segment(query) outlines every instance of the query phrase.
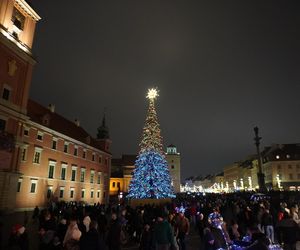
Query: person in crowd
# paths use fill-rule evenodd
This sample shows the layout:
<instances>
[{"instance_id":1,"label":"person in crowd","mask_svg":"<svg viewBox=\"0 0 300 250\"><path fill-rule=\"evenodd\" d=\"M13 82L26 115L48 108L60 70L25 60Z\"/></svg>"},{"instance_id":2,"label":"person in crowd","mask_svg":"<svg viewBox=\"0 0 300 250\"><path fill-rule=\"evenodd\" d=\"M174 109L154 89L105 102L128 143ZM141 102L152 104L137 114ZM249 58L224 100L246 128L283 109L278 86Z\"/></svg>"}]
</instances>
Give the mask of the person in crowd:
<instances>
[{"instance_id":1,"label":"person in crowd","mask_svg":"<svg viewBox=\"0 0 300 250\"><path fill-rule=\"evenodd\" d=\"M17 224L13 227L13 228L12 232L9 238L9 250L29 250L29 242L27 233L25 227L21 225Z\"/></svg>"},{"instance_id":2,"label":"person in crowd","mask_svg":"<svg viewBox=\"0 0 300 250\"><path fill-rule=\"evenodd\" d=\"M262 217L262 225L264 229L264 231L267 237L274 243L274 233L273 218L271 214L270 213L269 209L265 209L265 211Z\"/></svg>"},{"instance_id":3,"label":"person in crowd","mask_svg":"<svg viewBox=\"0 0 300 250\"><path fill-rule=\"evenodd\" d=\"M80 250L103 250L104 248L100 235L97 230L97 228L98 226L96 221L93 220L89 222L88 226L88 230L81 236L80 241ZM86 224L85 221L84 224Z\"/></svg>"},{"instance_id":4,"label":"person in crowd","mask_svg":"<svg viewBox=\"0 0 300 250\"><path fill-rule=\"evenodd\" d=\"M82 233L78 228L74 227L70 230L69 235L69 237L67 241L65 242L64 246L64 250L80 250L80 243L79 243Z\"/></svg>"},{"instance_id":5,"label":"person in crowd","mask_svg":"<svg viewBox=\"0 0 300 250\"><path fill-rule=\"evenodd\" d=\"M79 238L75 236L78 236L78 234L77 230L80 231L78 227L77 221L77 217L74 217L74 216L70 218L70 220L67 231L66 232L63 242L63 244L64 248L66 244L71 240L72 240L72 244L73 242L76 247L76 245L74 241L75 240L76 242L78 238L79 241L81 234L81 232ZM72 238L74 235L76 239ZM77 231L74 233L73 235L73 231ZM70 245L72 245L71 243Z\"/></svg>"},{"instance_id":6,"label":"person in crowd","mask_svg":"<svg viewBox=\"0 0 300 250\"><path fill-rule=\"evenodd\" d=\"M175 245L174 240L174 238L172 228L169 222L165 219L165 215L164 212L160 211L157 217L157 221L154 227L154 243L157 250L169 250L169 248L173 245Z\"/></svg>"},{"instance_id":7,"label":"person in crowd","mask_svg":"<svg viewBox=\"0 0 300 250\"><path fill-rule=\"evenodd\" d=\"M293 218L292 215L286 212L284 212L284 215L281 221L280 220L277 226L279 231L279 242L284 244L284 249L287 250L296 250L297 234L297 233L299 229L298 225Z\"/></svg>"},{"instance_id":8,"label":"person in crowd","mask_svg":"<svg viewBox=\"0 0 300 250\"><path fill-rule=\"evenodd\" d=\"M152 248L153 237L153 233L149 224L146 223L143 230L141 237L139 248L139 250L151 250Z\"/></svg>"},{"instance_id":9,"label":"person in crowd","mask_svg":"<svg viewBox=\"0 0 300 250\"><path fill-rule=\"evenodd\" d=\"M238 223L236 221L232 221L231 225L228 231L230 239L233 241L237 241L240 240L241 235L240 234L238 229L239 227Z\"/></svg>"},{"instance_id":10,"label":"person in crowd","mask_svg":"<svg viewBox=\"0 0 300 250\"><path fill-rule=\"evenodd\" d=\"M185 211L180 211L179 214L176 224L177 224L178 236L177 236L179 244L179 246L181 250L185 250L186 248L186 237L189 233L190 229L190 225L189 220L185 217L184 212Z\"/></svg>"},{"instance_id":11,"label":"person in crowd","mask_svg":"<svg viewBox=\"0 0 300 250\"><path fill-rule=\"evenodd\" d=\"M121 228L121 224L120 224L116 213L114 211L111 216L111 221L109 226L108 233L106 241L109 250L120 250L121 248L121 240L122 234L121 236L122 231Z\"/></svg>"},{"instance_id":12,"label":"person in crowd","mask_svg":"<svg viewBox=\"0 0 300 250\"><path fill-rule=\"evenodd\" d=\"M270 241L266 236L264 233L262 233L256 225L255 225L248 227L248 233L250 237L250 245L245 249L250 250L266 250L270 249L268 247L270 243Z\"/></svg>"}]
</instances>

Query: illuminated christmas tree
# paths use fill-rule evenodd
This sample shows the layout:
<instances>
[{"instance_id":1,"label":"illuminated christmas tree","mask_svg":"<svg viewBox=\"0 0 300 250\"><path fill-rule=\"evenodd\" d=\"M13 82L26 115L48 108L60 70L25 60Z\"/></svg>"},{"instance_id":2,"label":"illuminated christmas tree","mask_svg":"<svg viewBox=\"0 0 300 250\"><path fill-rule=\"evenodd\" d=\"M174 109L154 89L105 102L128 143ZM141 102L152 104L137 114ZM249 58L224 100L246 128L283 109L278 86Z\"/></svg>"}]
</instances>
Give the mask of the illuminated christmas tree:
<instances>
[{"instance_id":1,"label":"illuminated christmas tree","mask_svg":"<svg viewBox=\"0 0 300 250\"><path fill-rule=\"evenodd\" d=\"M143 136L140 145L140 151L135 164L135 169L133 173L133 177L129 186L129 193L127 197L138 199L153 198L157 199L164 198L170 198L174 197L168 165L164 155L160 130L156 112L154 102L158 95L157 90L155 89L149 89L147 97L149 100L149 107L148 112L143 130Z\"/></svg>"}]
</instances>

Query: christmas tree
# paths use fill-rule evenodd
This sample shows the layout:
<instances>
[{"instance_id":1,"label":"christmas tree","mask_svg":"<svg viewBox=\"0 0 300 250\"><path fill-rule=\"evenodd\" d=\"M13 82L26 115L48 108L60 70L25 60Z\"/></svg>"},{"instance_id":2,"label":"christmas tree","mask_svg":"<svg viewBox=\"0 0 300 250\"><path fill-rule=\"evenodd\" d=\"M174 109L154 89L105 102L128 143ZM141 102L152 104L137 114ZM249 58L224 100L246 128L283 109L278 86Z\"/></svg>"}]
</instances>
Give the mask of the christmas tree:
<instances>
[{"instance_id":1,"label":"christmas tree","mask_svg":"<svg viewBox=\"0 0 300 250\"><path fill-rule=\"evenodd\" d=\"M158 95L157 90L155 89L149 89L147 97L149 100L149 105L148 112L143 130L143 136L140 145L140 150L135 163L135 169L133 173L133 177L129 186L129 193L127 197L138 199L153 198L158 199L175 197L173 193L169 171L167 162L164 155L161 134L154 102Z\"/></svg>"}]
</instances>

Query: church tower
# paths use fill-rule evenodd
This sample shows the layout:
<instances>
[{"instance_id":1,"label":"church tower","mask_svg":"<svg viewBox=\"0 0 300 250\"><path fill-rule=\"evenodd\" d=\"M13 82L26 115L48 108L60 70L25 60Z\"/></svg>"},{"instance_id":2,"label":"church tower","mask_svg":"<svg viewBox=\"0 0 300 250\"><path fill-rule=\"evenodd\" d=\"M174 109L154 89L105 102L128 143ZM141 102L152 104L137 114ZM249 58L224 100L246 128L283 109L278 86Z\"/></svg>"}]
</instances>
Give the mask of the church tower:
<instances>
[{"instance_id":1,"label":"church tower","mask_svg":"<svg viewBox=\"0 0 300 250\"><path fill-rule=\"evenodd\" d=\"M19 175L19 164L22 150L26 145L23 140L24 126L24 122L27 118L26 111L33 68L36 62L32 55L31 49L32 47L36 23L40 20L39 16L27 1L23 0L0 0L0 146L0 187L2 191L0 195L0 210L8 210L14 206L15 196Z\"/></svg>"},{"instance_id":2,"label":"church tower","mask_svg":"<svg viewBox=\"0 0 300 250\"><path fill-rule=\"evenodd\" d=\"M177 147L171 144L167 147L166 158L166 159L168 163L170 173L175 194L180 192L180 180L181 182L180 175L180 153L177 152Z\"/></svg>"}]
</instances>

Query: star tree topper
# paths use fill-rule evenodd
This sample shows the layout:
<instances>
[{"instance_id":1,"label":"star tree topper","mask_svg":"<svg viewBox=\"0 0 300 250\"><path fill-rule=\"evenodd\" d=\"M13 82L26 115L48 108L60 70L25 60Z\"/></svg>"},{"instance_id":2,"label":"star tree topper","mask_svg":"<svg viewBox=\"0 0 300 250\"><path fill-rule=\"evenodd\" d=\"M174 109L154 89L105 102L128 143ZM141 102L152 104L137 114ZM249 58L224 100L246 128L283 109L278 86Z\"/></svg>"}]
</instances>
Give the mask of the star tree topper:
<instances>
[{"instance_id":1,"label":"star tree topper","mask_svg":"<svg viewBox=\"0 0 300 250\"><path fill-rule=\"evenodd\" d=\"M159 96L158 94L158 90L155 88L151 88L153 89L149 89L146 97L150 100L152 101L158 97Z\"/></svg>"}]
</instances>

